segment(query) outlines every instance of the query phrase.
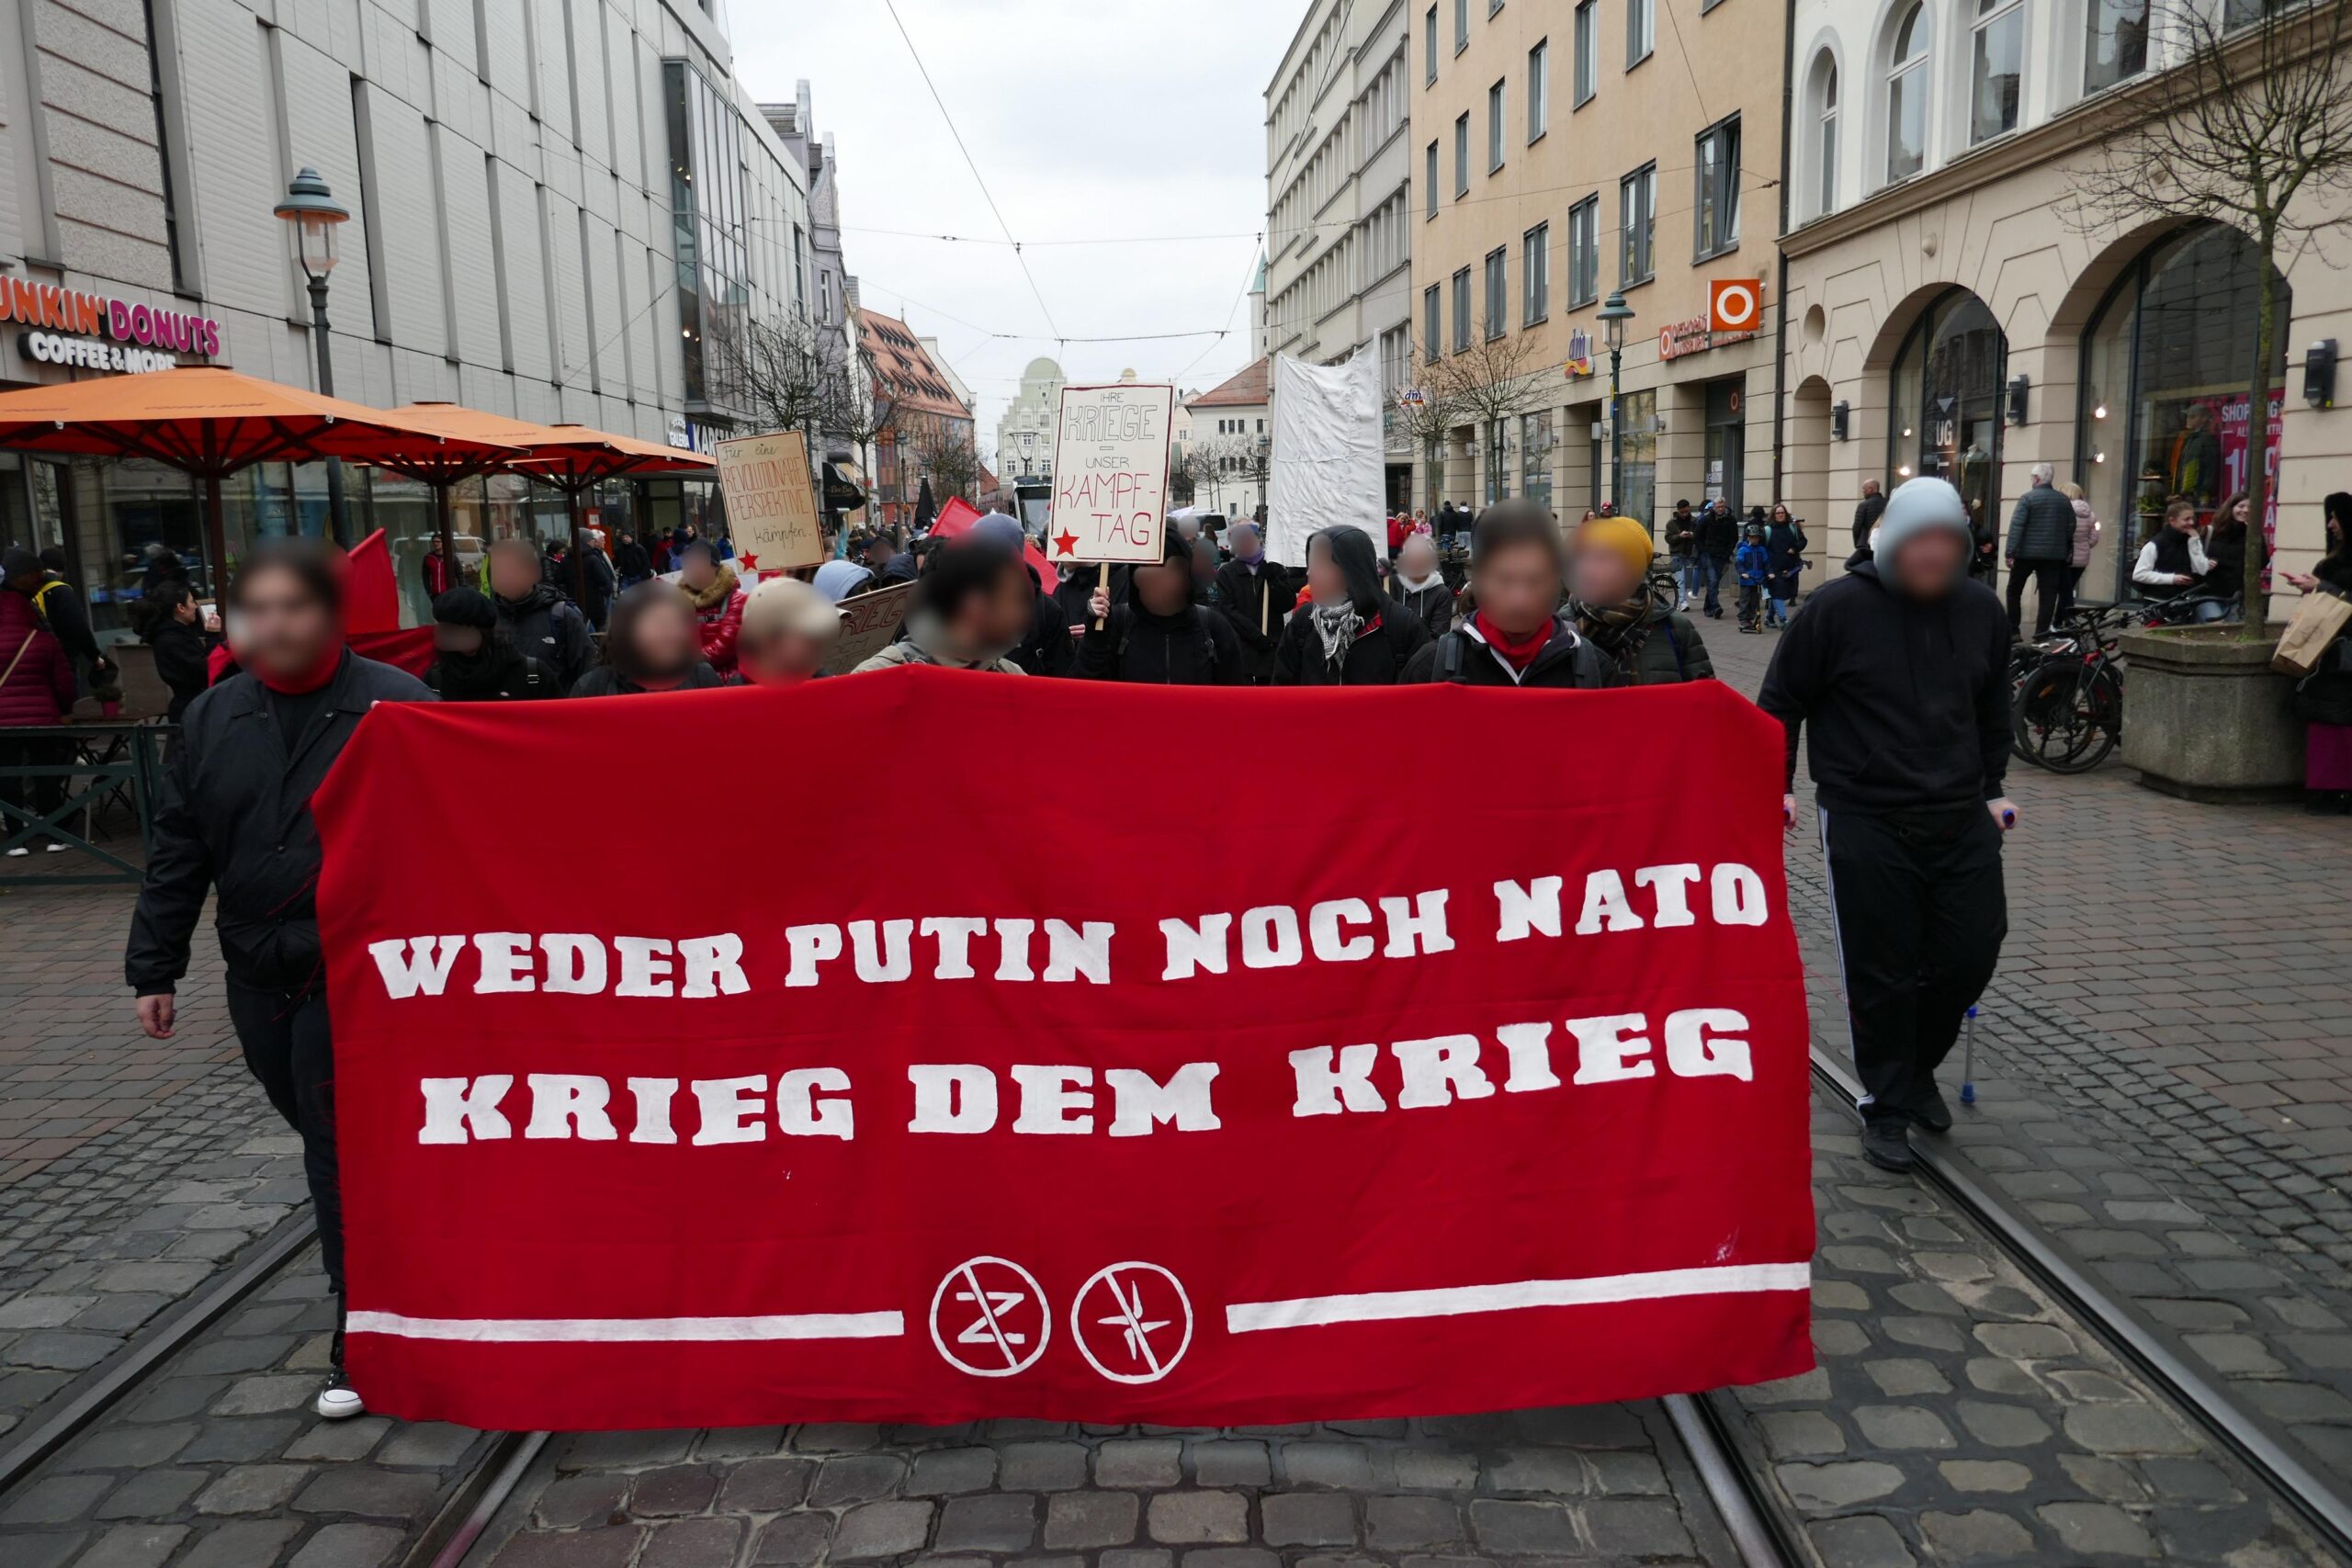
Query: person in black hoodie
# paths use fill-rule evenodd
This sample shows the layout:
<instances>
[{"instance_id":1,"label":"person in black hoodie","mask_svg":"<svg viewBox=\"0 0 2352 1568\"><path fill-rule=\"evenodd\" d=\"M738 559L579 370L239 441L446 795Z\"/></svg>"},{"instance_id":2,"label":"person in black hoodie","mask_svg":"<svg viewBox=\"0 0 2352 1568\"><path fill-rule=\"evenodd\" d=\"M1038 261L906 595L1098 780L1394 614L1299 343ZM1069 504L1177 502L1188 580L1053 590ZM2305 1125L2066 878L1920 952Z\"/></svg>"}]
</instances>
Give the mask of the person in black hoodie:
<instances>
[{"instance_id":1,"label":"person in black hoodie","mask_svg":"<svg viewBox=\"0 0 2352 1568\"><path fill-rule=\"evenodd\" d=\"M1709 503L1701 517L1697 531L1697 570L1704 598L1704 612L1710 618L1723 618L1720 591L1739 542L1740 530L1729 505L1720 497Z\"/></svg>"},{"instance_id":2,"label":"person in black hoodie","mask_svg":"<svg viewBox=\"0 0 2352 1568\"><path fill-rule=\"evenodd\" d=\"M165 718L174 725L181 722L188 705L210 685L209 658L220 635L216 616L209 624L193 592L184 581L165 581L130 604L129 614L132 630L152 649L157 676L172 694Z\"/></svg>"},{"instance_id":3,"label":"person in black hoodie","mask_svg":"<svg viewBox=\"0 0 2352 1568\"><path fill-rule=\"evenodd\" d=\"M1396 683L1409 660L1430 641L1425 623L1380 592L1379 552L1368 532L1341 525L1311 535L1306 545L1306 577L1310 598L1287 623L1276 646L1275 685L1387 685Z\"/></svg>"},{"instance_id":4,"label":"person in black hoodie","mask_svg":"<svg viewBox=\"0 0 2352 1568\"><path fill-rule=\"evenodd\" d=\"M189 704L153 819L149 857L126 948L125 971L143 1032L159 1040L174 1036L176 986L187 971L196 928L210 892L225 972L225 1004L247 1063L277 1110L300 1134L327 1280L339 1303L327 1380L313 1406L326 1419L357 1416L365 1406L343 1374L343 1235L336 1166L333 1048L314 897L322 857L310 802L362 719L378 702L431 701L431 692L408 673L350 653L342 627L345 566L338 551L314 537L266 536L251 545L230 588L243 669Z\"/></svg>"},{"instance_id":5,"label":"person in black hoodie","mask_svg":"<svg viewBox=\"0 0 2352 1568\"><path fill-rule=\"evenodd\" d=\"M1611 683L1600 656L1560 608L1567 565L1557 524L1546 507L1522 500L1500 502L1488 508L1474 524L1470 594L1476 607L1459 625L1416 654L1402 678L1404 682L1542 689L1592 689Z\"/></svg>"},{"instance_id":6,"label":"person in black hoodie","mask_svg":"<svg viewBox=\"0 0 2352 1568\"><path fill-rule=\"evenodd\" d=\"M1231 626L1249 661L1249 683L1263 686L1272 682L1276 648L1295 596L1285 570L1264 556L1261 531L1253 522L1242 521L1230 525L1226 536L1233 557L1217 570L1214 608Z\"/></svg>"},{"instance_id":7,"label":"person in black hoodie","mask_svg":"<svg viewBox=\"0 0 2352 1568\"><path fill-rule=\"evenodd\" d=\"M1784 821L1794 828L1793 782L1803 727L1811 722L1809 753L1832 896L1857 1071L1863 1086L1864 1156L1886 1169L1912 1165L1907 1123L1944 1132L1952 1120L1933 1077L1993 973L2007 930L2001 847L2017 812L2002 791L2010 742L2009 624L2000 597L1966 573L1975 541L1961 494L1944 479L1921 477L1897 488L1882 516L1872 553L1817 592L1776 648L1758 700L1786 729Z\"/></svg>"},{"instance_id":8,"label":"person in black hoodie","mask_svg":"<svg viewBox=\"0 0 2352 1568\"><path fill-rule=\"evenodd\" d=\"M588 697L654 694L718 687L729 683L704 658L700 627L690 597L675 584L657 578L627 592L616 601L605 647L605 661L582 674L568 692L571 697Z\"/></svg>"},{"instance_id":9,"label":"person in black hoodie","mask_svg":"<svg viewBox=\"0 0 2352 1568\"><path fill-rule=\"evenodd\" d=\"M1456 595L1442 575L1433 537L1421 534L1409 534L1404 538L1391 573L1384 587L1402 608L1421 617L1432 640L1451 629L1456 612Z\"/></svg>"},{"instance_id":10,"label":"person in black hoodie","mask_svg":"<svg viewBox=\"0 0 2352 1568\"><path fill-rule=\"evenodd\" d=\"M488 551L488 572L494 611L513 647L547 665L559 690L570 690L595 661L595 647L587 624L578 608L541 580L539 557L528 539L511 536L492 543Z\"/></svg>"},{"instance_id":11,"label":"person in black hoodie","mask_svg":"<svg viewBox=\"0 0 2352 1568\"><path fill-rule=\"evenodd\" d=\"M553 698L563 694L539 660L521 653L504 637L490 599L472 588L454 588L437 596L433 604L436 657L424 676L424 682L441 700L454 702L501 701Z\"/></svg>"},{"instance_id":12,"label":"person in black hoodie","mask_svg":"<svg viewBox=\"0 0 2352 1568\"><path fill-rule=\"evenodd\" d=\"M1250 668L1231 624L1222 615L1193 602L1193 548L1174 530L1167 531L1164 559L1157 565L1137 566L1131 574L1127 603L1114 604L1108 589L1098 589L1090 602L1088 630L1079 649L1079 673L1087 679L1139 683L1204 685L1247 685Z\"/></svg>"}]
</instances>

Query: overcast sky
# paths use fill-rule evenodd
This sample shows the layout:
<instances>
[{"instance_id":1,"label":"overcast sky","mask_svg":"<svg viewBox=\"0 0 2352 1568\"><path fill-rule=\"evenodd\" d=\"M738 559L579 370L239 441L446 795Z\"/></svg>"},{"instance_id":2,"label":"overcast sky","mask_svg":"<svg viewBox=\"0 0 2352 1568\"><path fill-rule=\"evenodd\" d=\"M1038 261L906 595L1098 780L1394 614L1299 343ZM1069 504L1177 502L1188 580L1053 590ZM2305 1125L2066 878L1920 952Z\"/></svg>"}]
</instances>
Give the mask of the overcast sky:
<instances>
[{"instance_id":1,"label":"overcast sky","mask_svg":"<svg viewBox=\"0 0 2352 1568\"><path fill-rule=\"evenodd\" d=\"M797 78L811 81L815 129L836 139L847 263L866 306L903 316L920 334L934 335L978 400L978 441L988 450L1023 367L1039 355L1057 357L1073 380L1113 379L1122 368L1204 390L1248 362L1248 303L1236 301L1254 268L1265 210L1263 89L1305 12L1306 0L896 0L899 13L1014 237L1045 299L1042 308L1008 246L890 236L876 229L999 239L1002 234L882 0L734 0L729 8L737 74L764 101L791 99ZM1230 322L1230 336L1057 345L1056 332L1072 338L1220 329ZM1156 243L1064 246L1044 241L1187 235Z\"/></svg>"}]
</instances>

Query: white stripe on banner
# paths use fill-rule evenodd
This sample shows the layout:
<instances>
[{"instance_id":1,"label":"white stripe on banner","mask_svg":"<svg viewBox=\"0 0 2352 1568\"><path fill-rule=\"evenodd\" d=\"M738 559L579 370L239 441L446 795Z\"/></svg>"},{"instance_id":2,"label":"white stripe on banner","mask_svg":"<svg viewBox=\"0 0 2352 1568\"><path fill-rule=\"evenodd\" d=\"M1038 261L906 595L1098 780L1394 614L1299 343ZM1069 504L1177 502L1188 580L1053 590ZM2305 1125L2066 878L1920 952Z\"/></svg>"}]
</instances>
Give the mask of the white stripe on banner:
<instances>
[{"instance_id":1,"label":"white stripe on banner","mask_svg":"<svg viewBox=\"0 0 2352 1568\"><path fill-rule=\"evenodd\" d=\"M1709 1267L1579 1279L1527 1280L1487 1285L1350 1294L1229 1304L1226 1310L1228 1333L1348 1323L1446 1316L1542 1307L1599 1304L1702 1295L1809 1290L1809 1262Z\"/></svg>"},{"instance_id":2,"label":"white stripe on banner","mask_svg":"<svg viewBox=\"0 0 2352 1568\"><path fill-rule=\"evenodd\" d=\"M392 1313L354 1310L347 1314L346 1330L353 1333L375 1333L407 1338L494 1343L771 1341L898 1337L905 1335L904 1315L897 1312L713 1317L541 1319L419 1318Z\"/></svg>"}]
</instances>

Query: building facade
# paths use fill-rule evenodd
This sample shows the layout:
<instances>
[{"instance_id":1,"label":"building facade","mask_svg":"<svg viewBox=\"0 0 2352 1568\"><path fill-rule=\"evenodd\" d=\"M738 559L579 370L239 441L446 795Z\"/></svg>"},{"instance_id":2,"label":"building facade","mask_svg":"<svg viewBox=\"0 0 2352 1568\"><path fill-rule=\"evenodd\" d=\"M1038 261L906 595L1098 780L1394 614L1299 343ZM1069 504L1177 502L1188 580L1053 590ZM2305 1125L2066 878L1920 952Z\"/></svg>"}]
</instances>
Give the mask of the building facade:
<instances>
[{"instance_id":1,"label":"building facade","mask_svg":"<svg viewBox=\"0 0 2352 1568\"><path fill-rule=\"evenodd\" d=\"M1789 492L1798 510L1827 522L1812 536L1828 570L1853 544L1846 523L1863 480L1934 474L1952 480L1984 527L1999 534L2037 462L2083 486L2103 527L2080 592L2099 600L2125 593L2132 558L2170 496L2185 495L2208 513L2245 486L2252 461L2268 464L2279 562L2301 571L2323 547L2321 498L2343 485L2345 417L2308 402L2289 358L2314 341L2352 337L2352 282L2302 243L2267 259L2236 229L2157 218L2123 225L2078 209L2076 168L2096 145L2130 122L2184 47L2151 0L2104 0L2089 6L2047 0L1798 0L1793 45L1792 183L1784 343ZM2260 266L2280 279L2273 403L2255 441L2245 389L2254 367Z\"/></svg>"},{"instance_id":2,"label":"building facade","mask_svg":"<svg viewBox=\"0 0 2352 1568\"><path fill-rule=\"evenodd\" d=\"M1411 441L1394 412L1409 365L1412 242L1408 1L1313 0L1265 95L1268 143L1268 254L1261 278L1265 327L1254 349L1332 365L1360 351L1382 356L1392 506L1401 504L1410 486Z\"/></svg>"},{"instance_id":3,"label":"building facade","mask_svg":"<svg viewBox=\"0 0 2352 1568\"><path fill-rule=\"evenodd\" d=\"M724 368L747 321L808 308L808 178L731 76L729 40L697 0L576 0L568 6L372 0L305 7L228 0L0 0L0 288L34 290L33 320L17 306L0 341L0 386L117 373L115 366L213 363L285 383L314 386L316 354L306 288L274 209L298 169L315 167L349 214L329 286L335 391L376 407L438 399L536 421L582 423L649 439L702 446L737 423ZM163 542L211 579L191 481L147 462L56 462L0 453L0 536L67 550L107 633L121 626L114 593L144 546ZM323 467L275 464L246 471L228 487L229 555L257 534L328 528ZM456 530L473 540L564 527L560 501L520 481L496 478L458 488ZM386 526L403 562L421 549L432 512L423 488L358 468L346 483L352 536ZM718 521L707 485L618 482L591 502L608 527ZM91 322L40 315L40 290L114 302L151 325L144 343L114 338L111 303ZM203 326L174 335L154 324L184 319Z\"/></svg>"},{"instance_id":4,"label":"building facade","mask_svg":"<svg viewBox=\"0 0 2352 1568\"><path fill-rule=\"evenodd\" d=\"M1265 502L1272 451L1271 358L1261 357L1222 384L1187 400L1183 406L1191 428L1183 446L1187 473L1193 483L1193 505L1230 517L1254 516Z\"/></svg>"},{"instance_id":5,"label":"building facade","mask_svg":"<svg viewBox=\"0 0 2352 1568\"><path fill-rule=\"evenodd\" d=\"M863 308L854 310L863 371L873 379L875 406L889 415L873 439L869 516L893 526L914 521L925 477L935 477L934 502L978 487L979 462L974 444L975 416L911 328L902 321ZM970 453L969 472L953 472L963 453Z\"/></svg>"},{"instance_id":6,"label":"building facade","mask_svg":"<svg viewBox=\"0 0 2352 1568\"><path fill-rule=\"evenodd\" d=\"M1770 332L1710 333L1709 283L1721 279L1762 284L1768 321L1775 272L1785 0L1412 0L1412 85L1414 379L1431 399L1414 499L1420 505L1532 496L1571 518L1609 500L1645 522L1681 500L1722 496L1739 507L1770 499L1775 349ZM1611 365L1598 310L1614 290L1633 311L1623 349L1619 425L1609 424ZM1467 399L1437 396L1447 385L1475 389Z\"/></svg>"},{"instance_id":7,"label":"building facade","mask_svg":"<svg viewBox=\"0 0 2352 1568\"><path fill-rule=\"evenodd\" d=\"M1005 482L1038 482L1051 479L1054 446L1062 389L1068 384L1066 374L1055 359L1042 356L1032 360L1023 373L1017 392L998 423L996 468Z\"/></svg>"}]
</instances>

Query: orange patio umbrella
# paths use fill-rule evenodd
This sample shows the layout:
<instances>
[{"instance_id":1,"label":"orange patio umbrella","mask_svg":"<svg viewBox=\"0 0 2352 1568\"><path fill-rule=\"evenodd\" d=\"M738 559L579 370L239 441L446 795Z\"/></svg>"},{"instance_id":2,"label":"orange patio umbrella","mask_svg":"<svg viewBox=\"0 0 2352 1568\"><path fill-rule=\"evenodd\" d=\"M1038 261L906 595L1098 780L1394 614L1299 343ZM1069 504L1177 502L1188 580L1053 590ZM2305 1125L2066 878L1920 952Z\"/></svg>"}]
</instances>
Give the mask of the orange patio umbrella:
<instances>
[{"instance_id":1,"label":"orange patio umbrella","mask_svg":"<svg viewBox=\"0 0 2352 1568\"><path fill-rule=\"evenodd\" d=\"M221 368L202 367L79 381L0 394L0 447L81 456L148 458L190 474L205 481L207 547L216 578L227 566L220 481L256 462L336 459L379 464L480 461L493 455L517 455L495 440L455 434L381 411Z\"/></svg>"}]
</instances>

